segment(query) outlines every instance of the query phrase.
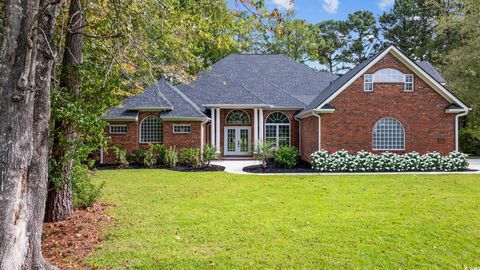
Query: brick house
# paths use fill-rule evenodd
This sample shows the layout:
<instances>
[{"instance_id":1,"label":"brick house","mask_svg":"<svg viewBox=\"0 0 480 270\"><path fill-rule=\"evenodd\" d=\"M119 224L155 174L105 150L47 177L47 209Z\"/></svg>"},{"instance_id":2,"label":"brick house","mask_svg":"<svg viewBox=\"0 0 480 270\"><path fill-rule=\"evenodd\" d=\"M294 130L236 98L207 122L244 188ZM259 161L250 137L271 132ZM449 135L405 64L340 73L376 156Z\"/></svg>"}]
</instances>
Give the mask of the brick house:
<instances>
[{"instance_id":1,"label":"brick house","mask_svg":"<svg viewBox=\"0 0 480 270\"><path fill-rule=\"evenodd\" d=\"M111 144L123 148L129 153L139 148L145 149L149 143L162 143L166 146L203 148L207 144L215 146L220 157L252 156L260 143L267 142L277 146L290 145L299 148L302 159L310 161L310 154L320 149L331 151L345 149L353 153L362 150L373 152L389 151L399 153L415 151L423 153L435 150L444 154L458 149L458 118L467 114L469 108L445 88L445 80L429 62L414 62L394 46L389 46L340 77L328 72L318 72L283 55L231 55L214 64L211 68L201 72L192 83L175 85L160 81L146 89L143 93L126 99L121 106L112 109L101 118L110 123L107 133L111 138ZM114 163L114 157L111 150L101 155L101 163Z\"/></svg>"}]
</instances>

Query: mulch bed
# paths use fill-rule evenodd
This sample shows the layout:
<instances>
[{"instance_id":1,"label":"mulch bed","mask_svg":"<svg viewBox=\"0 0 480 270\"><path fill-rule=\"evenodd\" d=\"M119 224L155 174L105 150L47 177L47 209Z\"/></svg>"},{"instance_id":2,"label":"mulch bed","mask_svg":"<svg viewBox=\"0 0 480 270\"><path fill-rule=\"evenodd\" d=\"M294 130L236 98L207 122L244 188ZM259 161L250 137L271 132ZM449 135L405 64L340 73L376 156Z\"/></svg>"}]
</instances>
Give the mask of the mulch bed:
<instances>
[{"instance_id":1,"label":"mulch bed","mask_svg":"<svg viewBox=\"0 0 480 270\"><path fill-rule=\"evenodd\" d=\"M148 168L142 165L138 165L134 164L121 169L165 169L174 171L187 172L199 172L220 171L224 171L226 167L211 164L210 166L204 165L203 166L199 168L195 168L182 165L178 165L174 167L170 167L160 166L159 165ZM115 165L98 165L96 168L100 170L114 170L119 169L119 167Z\"/></svg>"},{"instance_id":2,"label":"mulch bed","mask_svg":"<svg viewBox=\"0 0 480 270\"><path fill-rule=\"evenodd\" d=\"M248 166L243 168L243 171L251 173L314 173L317 171L314 171L309 163L302 161L295 167L290 169L281 167L273 161L269 161L268 163L267 161L267 167L263 167L263 165L256 165Z\"/></svg>"},{"instance_id":3,"label":"mulch bed","mask_svg":"<svg viewBox=\"0 0 480 270\"><path fill-rule=\"evenodd\" d=\"M42 249L45 259L60 269L65 270L75 269L79 270L94 269L83 264L83 260L90 255L94 249L102 240L102 229L113 224L114 219L106 214L106 209L107 205L98 203L88 209L76 210L73 216L66 220L52 223L45 223L43 227L42 244Z\"/></svg>"}]
</instances>

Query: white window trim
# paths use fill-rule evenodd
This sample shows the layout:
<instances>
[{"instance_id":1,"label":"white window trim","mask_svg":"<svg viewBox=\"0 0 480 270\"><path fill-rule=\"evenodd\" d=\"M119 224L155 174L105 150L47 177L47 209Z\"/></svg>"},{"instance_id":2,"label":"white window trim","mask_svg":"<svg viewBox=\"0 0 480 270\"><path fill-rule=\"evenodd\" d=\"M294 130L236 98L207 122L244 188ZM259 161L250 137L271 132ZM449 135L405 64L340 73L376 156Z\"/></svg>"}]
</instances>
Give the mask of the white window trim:
<instances>
[{"instance_id":1,"label":"white window trim","mask_svg":"<svg viewBox=\"0 0 480 270\"><path fill-rule=\"evenodd\" d=\"M364 74L364 91L367 92L373 92L374 86L374 78L373 74ZM370 90L368 90L366 86L368 85L366 84L370 84L372 85L372 89ZM366 79L367 76L370 76L371 78L371 82L367 82Z\"/></svg>"},{"instance_id":2,"label":"white window trim","mask_svg":"<svg viewBox=\"0 0 480 270\"><path fill-rule=\"evenodd\" d=\"M414 75L412 74L404 74L404 91L407 92L413 92L414 90ZM407 82L407 79L406 79L408 75L411 75L412 77L412 82ZM412 86L412 90L408 90L406 89L407 84L411 84Z\"/></svg>"},{"instance_id":3,"label":"white window trim","mask_svg":"<svg viewBox=\"0 0 480 270\"><path fill-rule=\"evenodd\" d=\"M226 114L224 122L225 125L251 125L251 121L250 114L244 110L242 109L235 109L231 110ZM228 116L235 111L241 111L245 113L247 115L248 123L228 123Z\"/></svg>"},{"instance_id":4,"label":"white window trim","mask_svg":"<svg viewBox=\"0 0 480 270\"><path fill-rule=\"evenodd\" d=\"M187 134L191 133L191 124L174 124L172 128L172 132L175 134ZM177 127L189 127L189 131L187 132L176 132L175 129Z\"/></svg>"},{"instance_id":5,"label":"white window trim","mask_svg":"<svg viewBox=\"0 0 480 270\"><path fill-rule=\"evenodd\" d=\"M127 125L110 125L109 128L109 134L125 134L127 133L127 129L128 129ZM112 127L125 127L126 131L124 132L114 132L112 131Z\"/></svg>"},{"instance_id":6,"label":"white window trim","mask_svg":"<svg viewBox=\"0 0 480 270\"><path fill-rule=\"evenodd\" d=\"M289 131L288 144L289 148L291 145L292 132L291 129L291 123L290 119L287 114L284 113L280 111L274 111L270 113L269 113L267 117L265 119L265 130L267 130L266 126L275 126L276 131L275 144L275 148L279 149L278 148L280 136L279 138L279 126L288 126ZM289 123L266 123L271 114L276 113L278 112L281 113L285 115L289 121ZM264 136L265 142L267 139L266 132L265 131ZM270 138L274 138L272 137L267 137Z\"/></svg>"},{"instance_id":7,"label":"white window trim","mask_svg":"<svg viewBox=\"0 0 480 270\"><path fill-rule=\"evenodd\" d=\"M406 131L405 127L398 119L391 117L385 117L380 119L376 122L375 123L372 129L372 150L375 151L405 151L406 147ZM374 145L374 141L373 132L375 128L376 125L381 121L386 118L390 118L395 120L400 124L403 129L403 148L399 149L391 149L385 148L387 149L375 148Z\"/></svg>"},{"instance_id":8,"label":"white window trim","mask_svg":"<svg viewBox=\"0 0 480 270\"><path fill-rule=\"evenodd\" d=\"M141 132L142 128L141 128L144 121L149 118L156 118L160 119L161 124L163 125L163 124L163 123L159 117L155 116L147 116L141 121L138 127L139 139L139 143L153 144L156 143L163 143L163 126L162 127L161 141L147 142L142 141L142 136Z\"/></svg>"}]
</instances>

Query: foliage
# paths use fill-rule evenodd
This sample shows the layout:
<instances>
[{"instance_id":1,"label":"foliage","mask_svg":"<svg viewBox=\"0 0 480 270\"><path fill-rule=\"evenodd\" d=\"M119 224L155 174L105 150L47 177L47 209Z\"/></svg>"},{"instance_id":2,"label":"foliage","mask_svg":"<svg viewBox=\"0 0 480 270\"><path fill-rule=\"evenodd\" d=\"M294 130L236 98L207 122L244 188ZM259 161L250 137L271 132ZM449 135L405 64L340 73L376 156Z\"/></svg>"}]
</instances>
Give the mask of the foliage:
<instances>
[{"instance_id":1,"label":"foliage","mask_svg":"<svg viewBox=\"0 0 480 270\"><path fill-rule=\"evenodd\" d=\"M448 82L448 87L472 109L468 115L468 126L472 128L476 128L480 126L480 22L479 18L480 14L480 0L458 0L461 7L450 11L439 18L439 26L437 29L437 34L448 32L458 33L461 37L461 42L445 56L446 64L443 66L442 71Z\"/></svg>"},{"instance_id":2,"label":"foliage","mask_svg":"<svg viewBox=\"0 0 480 270\"><path fill-rule=\"evenodd\" d=\"M348 31L345 22L337 20L327 20L312 26L311 29L313 37L309 49L309 57L311 61L316 60L321 64L326 65L328 71L337 73L345 70L346 68L344 62L344 55L342 55L340 50L346 45L346 36Z\"/></svg>"},{"instance_id":3,"label":"foliage","mask_svg":"<svg viewBox=\"0 0 480 270\"><path fill-rule=\"evenodd\" d=\"M165 159L165 155L166 151L165 146L162 144L154 144L155 151L154 151L157 164L162 165Z\"/></svg>"},{"instance_id":4,"label":"foliage","mask_svg":"<svg viewBox=\"0 0 480 270\"><path fill-rule=\"evenodd\" d=\"M145 155L145 153L143 149L137 148L139 149L135 149L132 154L131 157L134 164L143 164L144 159Z\"/></svg>"},{"instance_id":5,"label":"foliage","mask_svg":"<svg viewBox=\"0 0 480 270\"><path fill-rule=\"evenodd\" d=\"M208 165L206 166L210 166L211 161L216 158L216 148L212 145L208 144L204 146L203 153L203 162L204 162Z\"/></svg>"},{"instance_id":6,"label":"foliage","mask_svg":"<svg viewBox=\"0 0 480 270\"><path fill-rule=\"evenodd\" d=\"M119 147L115 146L111 148L114 152L116 157L116 162L120 168L124 168L128 166L129 164L129 163L126 157L126 151Z\"/></svg>"},{"instance_id":7,"label":"foliage","mask_svg":"<svg viewBox=\"0 0 480 270\"><path fill-rule=\"evenodd\" d=\"M199 148L181 148L178 154L178 157L179 163L186 164L186 165L194 168L198 168L202 166L200 150Z\"/></svg>"},{"instance_id":8,"label":"foliage","mask_svg":"<svg viewBox=\"0 0 480 270\"><path fill-rule=\"evenodd\" d=\"M298 163L299 159L299 152L297 148L296 147L282 146L280 148L276 150L274 158L275 162L281 166L287 168L291 168L295 167Z\"/></svg>"},{"instance_id":9,"label":"foliage","mask_svg":"<svg viewBox=\"0 0 480 270\"><path fill-rule=\"evenodd\" d=\"M164 163L164 165L171 168L176 166L178 161L178 154L176 149L175 146L172 147L172 146L165 150Z\"/></svg>"},{"instance_id":10,"label":"foliage","mask_svg":"<svg viewBox=\"0 0 480 270\"><path fill-rule=\"evenodd\" d=\"M437 152L432 152L422 155L416 152L412 152L402 155L386 152L379 154L375 154L361 151L354 155L349 154L347 151L343 150L332 153L322 150L316 152L311 155L312 161L312 169L324 172L391 172L414 171L459 171L464 170L468 167L468 163L466 159L466 155L459 152L452 152L445 156L443 156Z\"/></svg>"},{"instance_id":11,"label":"foliage","mask_svg":"<svg viewBox=\"0 0 480 270\"><path fill-rule=\"evenodd\" d=\"M267 163L267 161L273 157L274 157L275 145L271 143L263 142L265 143L259 143L258 148L259 152L258 152L257 156L262 162L263 167L266 167Z\"/></svg>"},{"instance_id":12,"label":"foliage","mask_svg":"<svg viewBox=\"0 0 480 270\"><path fill-rule=\"evenodd\" d=\"M83 208L91 207L99 198L102 194L102 190L104 186L104 181L99 185L94 184L89 176L90 172L86 166L81 164L76 163L73 168L72 180L73 202L74 208Z\"/></svg>"},{"instance_id":13,"label":"foliage","mask_svg":"<svg viewBox=\"0 0 480 270\"><path fill-rule=\"evenodd\" d=\"M249 269L253 268L274 269L463 269L465 265L474 267L478 266L480 236L478 232L480 221L480 188L478 175L457 174L423 175L402 174L398 175L269 175L235 175L223 172L199 172L194 175L166 170L102 170L95 173L95 182L105 181L105 200L115 205L108 213L115 217L115 226L109 227L105 233L109 236L87 260L88 264L101 269L124 269L126 265L135 269ZM213 249L224 255L217 256L204 255ZM192 253L192 246L203 251ZM162 261L157 259L162 253Z\"/></svg>"},{"instance_id":14,"label":"foliage","mask_svg":"<svg viewBox=\"0 0 480 270\"><path fill-rule=\"evenodd\" d=\"M356 12L348 14L348 18L345 23L348 32L346 38L347 40L346 45L342 51L343 58L345 62L357 65L370 57L379 49L381 44L378 38L379 30L376 23L376 19L372 12L368 11L356 11Z\"/></svg>"},{"instance_id":15,"label":"foliage","mask_svg":"<svg viewBox=\"0 0 480 270\"><path fill-rule=\"evenodd\" d=\"M147 149L144 154L144 158L143 163L145 167L150 168L154 166L157 162L155 152L156 147L154 145L150 144L149 144Z\"/></svg>"},{"instance_id":16,"label":"foliage","mask_svg":"<svg viewBox=\"0 0 480 270\"><path fill-rule=\"evenodd\" d=\"M480 155L480 130L477 128L471 127L468 127L460 129L459 134L459 141L462 152L475 155Z\"/></svg>"}]
</instances>

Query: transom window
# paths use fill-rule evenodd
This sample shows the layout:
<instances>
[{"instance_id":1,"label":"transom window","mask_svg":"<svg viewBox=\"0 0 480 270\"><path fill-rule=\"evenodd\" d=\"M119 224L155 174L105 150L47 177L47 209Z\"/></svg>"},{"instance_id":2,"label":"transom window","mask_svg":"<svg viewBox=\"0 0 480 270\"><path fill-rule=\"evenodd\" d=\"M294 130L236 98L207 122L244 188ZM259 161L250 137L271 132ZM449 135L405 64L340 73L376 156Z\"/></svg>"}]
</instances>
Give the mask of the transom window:
<instances>
[{"instance_id":1,"label":"transom window","mask_svg":"<svg viewBox=\"0 0 480 270\"><path fill-rule=\"evenodd\" d=\"M277 148L285 145L288 146L290 145L290 121L287 115L281 112L273 112L266 118L265 131L265 140L267 144L271 144Z\"/></svg>"},{"instance_id":2,"label":"transom window","mask_svg":"<svg viewBox=\"0 0 480 270\"><path fill-rule=\"evenodd\" d=\"M375 82L396 83L403 83L404 81L404 74L401 72L395 69L391 68L385 68L379 70L373 74L374 80Z\"/></svg>"},{"instance_id":3,"label":"transom window","mask_svg":"<svg viewBox=\"0 0 480 270\"><path fill-rule=\"evenodd\" d=\"M374 126L372 135L373 139L373 150L405 150L405 131L403 125L397 120L393 118L383 118L377 122Z\"/></svg>"},{"instance_id":4,"label":"transom window","mask_svg":"<svg viewBox=\"0 0 480 270\"><path fill-rule=\"evenodd\" d=\"M190 133L191 131L191 125L187 124L176 124L178 125L173 125L173 133Z\"/></svg>"},{"instance_id":5,"label":"transom window","mask_svg":"<svg viewBox=\"0 0 480 270\"><path fill-rule=\"evenodd\" d=\"M127 131L127 125L110 125L109 128L109 133L112 134L125 134Z\"/></svg>"},{"instance_id":6,"label":"transom window","mask_svg":"<svg viewBox=\"0 0 480 270\"><path fill-rule=\"evenodd\" d=\"M227 124L242 124L240 125L246 124L250 124L250 116L245 111L241 110L232 110L227 114L225 122Z\"/></svg>"},{"instance_id":7,"label":"transom window","mask_svg":"<svg viewBox=\"0 0 480 270\"><path fill-rule=\"evenodd\" d=\"M404 91L414 91L414 78L413 74L404 74L396 69L390 68L385 68L377 71L373 74L364 74L364 91L368 92L373 91L374 87L374 83L404 83Z\"/></svg>"},{"instance_id":8,"label":"transom window","mask_svg":"<svg viewBox=\"0 0 480 270\"><path fill-rule=\"evenodd\" d=\"M161 143L163 140L163 125L161 120L157 117L153 116L148 116L150 117L147 117L141 122L140 127L140 143Z\"/></svg>"}]
</instances>

